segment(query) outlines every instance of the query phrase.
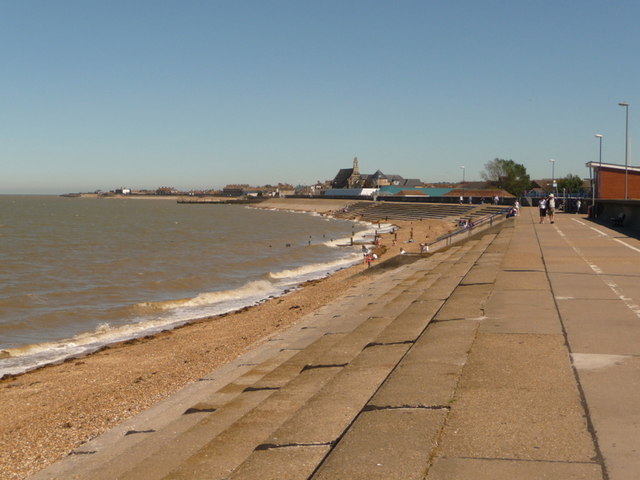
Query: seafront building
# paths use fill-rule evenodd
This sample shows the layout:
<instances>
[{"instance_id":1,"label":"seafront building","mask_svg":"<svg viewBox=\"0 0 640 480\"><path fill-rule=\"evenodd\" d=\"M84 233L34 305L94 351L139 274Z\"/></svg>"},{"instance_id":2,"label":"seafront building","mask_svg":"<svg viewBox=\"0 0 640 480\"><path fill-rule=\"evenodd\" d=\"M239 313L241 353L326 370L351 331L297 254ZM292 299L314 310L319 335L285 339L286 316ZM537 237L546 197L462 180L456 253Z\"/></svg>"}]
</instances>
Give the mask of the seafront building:
<instances>
[{"instance_id":1,"label":"seafront building","mask_svg":"<svg viewBox=\"0 0 640 480\"><path fill-rule=\"evenodd\" d=\"M387 186L392 186L404 188L411 188L423 186L423 182L418 179L405 179L399 175L385 175L378 169L374 174L360 174L358 158L356 156L353 161L353 168L340 169L331 184L332 189L340 189L379 188Z\"/></svg>"},{"instance_id":2,"label":"seafront building","mask_svg":"<svg viewBox=\"0 0 640 480\"><path fill-rule=\"evenodd\" d=\"M355 157L351 168L340 169L331 183L331 188L324 192L324 197L335 198L367 198L375 200L404 201L436 201L452 203L454 202L478 204L492 202L497 196L499 203L513 203L515 196L501 189L493 187L485 182L463 182L459 184L438 184L438 186L428 186L418 179L406 179L396 174L384 174L380 169L372 174L360 173L358 157Z\"/></svg>"},{"instance_id":3,"label":"seafront building","mask_svg":"<svg viewBox=\"0 0 640 480\"><path fill-rule=\"evenodd\" d=\"M640 167L628 166L608 163L596 162L589 162L585 165L593 171L595 198L602 199L640 199Z\"/></svg>"}]
</instances>

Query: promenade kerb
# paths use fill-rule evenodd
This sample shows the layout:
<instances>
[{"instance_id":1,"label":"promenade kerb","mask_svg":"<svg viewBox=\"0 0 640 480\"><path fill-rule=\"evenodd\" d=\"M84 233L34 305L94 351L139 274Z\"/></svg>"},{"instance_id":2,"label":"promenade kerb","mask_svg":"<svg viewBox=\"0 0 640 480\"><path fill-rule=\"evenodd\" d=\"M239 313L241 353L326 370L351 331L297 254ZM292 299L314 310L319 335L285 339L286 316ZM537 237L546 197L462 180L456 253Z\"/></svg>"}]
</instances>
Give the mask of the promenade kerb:
<instances>
[{"instance_id":1,"label":"promenade kerb","mask_svg":"<svg viewBox=\"0 0 640 480\"><path fill-rule=\"evenodd\" d=\"M158 479L162 478L317 479L636 479L640 470L640 286L640 242L576 215L557 214L555 224L538 224L537 210L524 208L520 217L506 222L498 232L482 233L463 244L388 271L357 286L288 331L122 425L75 450L71 455L31 478L36 479Z\"/></svg>"}]
</instances>

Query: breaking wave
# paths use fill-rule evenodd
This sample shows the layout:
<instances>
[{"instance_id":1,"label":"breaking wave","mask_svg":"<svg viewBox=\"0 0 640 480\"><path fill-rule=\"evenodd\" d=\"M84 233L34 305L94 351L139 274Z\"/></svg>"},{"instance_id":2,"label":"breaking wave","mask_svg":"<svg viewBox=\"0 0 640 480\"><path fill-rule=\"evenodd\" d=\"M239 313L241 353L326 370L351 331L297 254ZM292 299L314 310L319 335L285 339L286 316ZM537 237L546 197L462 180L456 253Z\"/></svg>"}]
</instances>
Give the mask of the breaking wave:
<instances>
[{"instance_id":1,"label":"breaking wave","mask_svg":"<svg viewBox=\"0 0 640 480\"><path fill-rule=\"evenodd\" d=\"M107 323L102 323L92 331L79 334L67 339L22 346L0 351L0 378L6 375L16 375L45 365L57 363L73 357L78 357L94 352L107 345L158 333L164 330L175 328L195 320L227 313L258 304L270 298L278 297L295 288L306 281L321 278L329 274L358 263L362 257L358 254L351 252L342 258L331 261L305 265L266 274L261 279L249 281L238 288L218 291L202 292L193 297L153 302L143 302L133 305L130 309L134 317L133 321L123 325L113 326Z\"/></svg>"}]
</instances>

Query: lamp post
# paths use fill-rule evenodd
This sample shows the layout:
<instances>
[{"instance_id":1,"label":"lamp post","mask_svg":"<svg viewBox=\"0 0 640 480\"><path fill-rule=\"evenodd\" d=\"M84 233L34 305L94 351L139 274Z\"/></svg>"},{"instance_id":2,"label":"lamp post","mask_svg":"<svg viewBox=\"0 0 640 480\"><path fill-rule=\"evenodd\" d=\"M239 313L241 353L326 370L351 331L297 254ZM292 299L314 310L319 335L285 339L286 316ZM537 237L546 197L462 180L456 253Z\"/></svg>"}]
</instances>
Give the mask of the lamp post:
<instances>
[{"instance_id":1,"label":"lamp post","mask_svg":"<svg viewBox=\"0 0 640 480\"><path fill-rule=\"evenodd\" d=\"M556 185L555 176L554 170L555 168L555 159L550 159L549 161L551 162L552 166L552 189L554 189L554 194L555 192Z\"/></svg>"},{"instance_id":2,"label":"lamp post","mask_svg":"<svg viewBox=\"0 0 640 480\"><path fill-rule=\"evenodd\" d=\"M598 190L598 198L600 194L599 189L600 185L599 184L599 177L602 166L602 142L603 134L595 134L595 137L599 139L599 168L596 175L594 175L594 184L592 187L593 195L592 204L594 211L594 219L595 217L595 208L596 186Z\"/></svg>"},{"instance_id":3,"label":"lamp post","mask_svg":"<svg viewBox=\"0 0 640 480\"><path fill-rule=\"evenodd\" d=\"M624 107L626 112L625 133L625 177L624 196L624 200L628 199L628 153L629 141L628 134L629 106L629 102L621 102L617 105Z\"/></svg>"},{"instance_id":4,"label":"lamp post","mask_svg":"<svg viewBox=\"0 0 640 480\"><path fill-rule=\"evenodd\" d=\"M462 169L462 187L464 190L465 178L465 166L461 166L460 168Z\"/></svg>"}]
</instances>

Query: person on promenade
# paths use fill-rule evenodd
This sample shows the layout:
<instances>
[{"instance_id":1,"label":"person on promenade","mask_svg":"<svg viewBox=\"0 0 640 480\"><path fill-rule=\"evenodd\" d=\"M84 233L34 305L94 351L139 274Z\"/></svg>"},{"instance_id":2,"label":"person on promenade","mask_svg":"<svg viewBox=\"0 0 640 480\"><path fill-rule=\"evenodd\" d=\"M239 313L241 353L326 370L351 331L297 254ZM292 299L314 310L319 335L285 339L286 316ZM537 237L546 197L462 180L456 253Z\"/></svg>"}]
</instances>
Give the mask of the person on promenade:
<instances>
[{"instance_id":1,"label":"person on promenade","mask_svg":"<svg viewBox=\"0 0 640 480\"><path fill-rule=\"evenodd\" d=\"M554 195L553 193L549 195L549 198L547 202L547 214L552 225L554 222L554 218L555 208L556 208Z\"/></svg>"},{"instance_id":2,"label":"person on promenade","mask_svg":"<svg viewBox=\"0 0 640 480\"><path fill-rule=\"evenodd\" d=\"M581 205L581 201L578 199L576 203L576 214L579 214L580 212Z\"/></svg>"},{"instance_id":3,"label":"person on promenade","mask_svg":"<svg viewBox=\"0 0 640 480\"><path fill-rule=\"evenodd\" d=\"M542 224L545 222L546 214L546 207L547 207L545 198L541 198L539 201L539 208L540 222L538 223Z\"/></svg>"}]
</instances>

